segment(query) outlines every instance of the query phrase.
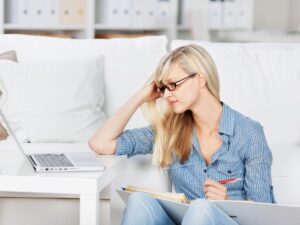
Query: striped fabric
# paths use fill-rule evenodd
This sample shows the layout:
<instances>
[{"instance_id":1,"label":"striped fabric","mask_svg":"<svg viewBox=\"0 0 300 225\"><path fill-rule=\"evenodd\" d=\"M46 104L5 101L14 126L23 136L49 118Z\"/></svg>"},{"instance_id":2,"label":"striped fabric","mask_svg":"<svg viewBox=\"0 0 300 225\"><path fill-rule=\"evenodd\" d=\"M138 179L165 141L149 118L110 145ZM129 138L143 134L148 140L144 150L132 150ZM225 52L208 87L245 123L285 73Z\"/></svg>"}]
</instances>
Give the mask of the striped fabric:
<instances>
[{"instance_id":1,"label":"striped fabric","mask_svg":"<svg viewBox=\"0 0 300 225\"><path fill-rule=\"evenodd\" d=\"M204 194L203 185L206 177L217 181L232 178L244 178L236 183L226 184L228 192L228 198L238 200L251 200L259 202L268 202L275 203L271 178L271 173L272 155L265 138L262 126L257 122L240 114L239 112L235 111L224 103L219 128L219 133L223 143L212 157L212 161L210 165L206 165L201 153L195 130L192 137L193 148L189 157L185 163L175 162L169 166L169 173L176 192L184 192L190 200L198 198L205 198ZM148 154L152 153L153 143L153 131L151 127L145 127L141 128L129 130L122 133L117 140L116 155L122 155L126 154L130 157L139 154Z\"/></svg>"}]
</instances>

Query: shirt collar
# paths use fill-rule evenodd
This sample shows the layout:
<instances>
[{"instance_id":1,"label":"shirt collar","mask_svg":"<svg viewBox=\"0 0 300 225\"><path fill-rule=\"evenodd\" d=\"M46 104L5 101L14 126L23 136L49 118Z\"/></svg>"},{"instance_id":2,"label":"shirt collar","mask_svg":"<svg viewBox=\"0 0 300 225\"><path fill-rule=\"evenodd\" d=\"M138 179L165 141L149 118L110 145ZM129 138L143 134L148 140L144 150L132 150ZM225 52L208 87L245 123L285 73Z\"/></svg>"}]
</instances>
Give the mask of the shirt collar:
<instances>
[{"instance_id":1,"label":"shirt collar","mask_svg":"<svg viewBox=\"0 0 300 225\"><path fill-rule=\"evenodd\" d=\"M222 103L223 107L220 122L219 129L219 133L222 134L226 134L230 136L233 136L234 132L235 120L235 114L233 110L228 106L224 103Z\"/></svg>"}]
</instances>

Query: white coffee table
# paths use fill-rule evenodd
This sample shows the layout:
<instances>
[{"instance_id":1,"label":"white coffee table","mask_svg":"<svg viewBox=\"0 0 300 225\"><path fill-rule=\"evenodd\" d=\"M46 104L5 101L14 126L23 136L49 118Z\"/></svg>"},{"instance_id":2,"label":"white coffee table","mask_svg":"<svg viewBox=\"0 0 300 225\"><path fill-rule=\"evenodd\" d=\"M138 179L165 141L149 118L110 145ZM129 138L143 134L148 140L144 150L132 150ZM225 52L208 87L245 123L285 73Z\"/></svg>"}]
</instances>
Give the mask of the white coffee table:
<instances>
[{"instance_id":1,"label":"white coffee table","mask_svg":"<svg viewBox=\"0 0 300 225\"><path fill-rule=\"evenodd\" d=\"M122 174L126 165L126 158L118 156L98 156L98 159L105 165L106 170L102 172L78 172L56 173L35 173L28 162L20 153L14 144L6 145L0 144L0 192L1 196L15 196L19 197L23 195L28 196L28 194L37 194L44 197L59 196L65 196L80 197L80 225L99 225L99 205L100 191L115 181L119 182L119 178ZM49 144L28 144L23 146L27 153L40 152L54 152L87 151L87 147L77 148L74 150L74 145L67 144L65 145L61 145Z\"/></svg>"}]
</instances>

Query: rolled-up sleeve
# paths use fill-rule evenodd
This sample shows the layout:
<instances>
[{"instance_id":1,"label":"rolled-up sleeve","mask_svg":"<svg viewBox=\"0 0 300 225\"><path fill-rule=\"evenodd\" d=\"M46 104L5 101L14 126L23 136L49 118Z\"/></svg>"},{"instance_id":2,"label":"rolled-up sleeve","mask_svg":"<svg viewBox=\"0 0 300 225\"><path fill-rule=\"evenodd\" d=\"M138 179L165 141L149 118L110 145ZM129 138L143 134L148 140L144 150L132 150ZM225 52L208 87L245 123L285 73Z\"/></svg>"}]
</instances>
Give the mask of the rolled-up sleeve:
<instances>
[{"instance_id":1,"label":"rolled-up sleeve","mask_svg":"<svg viewBox=\"0 0 300 225\"><path fill-rule=\"evenodd\" d=\"M246 196L247 200L251 200L259 202L264 202L275 203L272 184L271 176L272 154L269 148L263 131L263 127L259 124L256 124L250 137L249 143L249 147L247 150L247 155L245 163L245 186Z\"/></svg>"},{"instance_id":2,"label":"rolled-up sleeve","mask_svg":"<svg viewBox=\"0 0 300 225\"><path fill-rule=\"evenodd\" d=\"M128 158L129 157L140 154L148 154L152 153L153 150L154 134L153 130L151 126L147 126L147 127L140 128L127 130L122 133L117 139L116 150L116 155L128 155Z\"/></svg>"}]
</instances>

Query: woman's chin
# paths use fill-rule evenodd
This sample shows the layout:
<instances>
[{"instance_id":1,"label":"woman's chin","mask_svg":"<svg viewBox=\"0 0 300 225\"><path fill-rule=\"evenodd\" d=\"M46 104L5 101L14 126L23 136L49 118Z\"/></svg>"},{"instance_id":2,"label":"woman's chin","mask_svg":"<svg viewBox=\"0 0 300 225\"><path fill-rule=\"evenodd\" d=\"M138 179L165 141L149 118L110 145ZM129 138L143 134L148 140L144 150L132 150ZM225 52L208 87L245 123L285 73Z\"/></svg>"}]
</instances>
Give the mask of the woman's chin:
<instances>
[{"instance_id":1,"label":"woman's chin","mask_svg":"<svg viewBox=\"0 0 300 225\"><path fill-rule=\"evenodd\" d=\"M181 107L177 106L175 107L173 107L173 112L176 114L180 114L186 111L187 109L185 107Z\"/></svg>"}]
</instances>

